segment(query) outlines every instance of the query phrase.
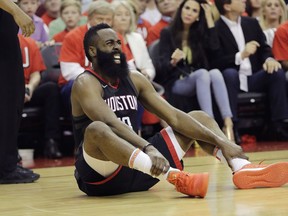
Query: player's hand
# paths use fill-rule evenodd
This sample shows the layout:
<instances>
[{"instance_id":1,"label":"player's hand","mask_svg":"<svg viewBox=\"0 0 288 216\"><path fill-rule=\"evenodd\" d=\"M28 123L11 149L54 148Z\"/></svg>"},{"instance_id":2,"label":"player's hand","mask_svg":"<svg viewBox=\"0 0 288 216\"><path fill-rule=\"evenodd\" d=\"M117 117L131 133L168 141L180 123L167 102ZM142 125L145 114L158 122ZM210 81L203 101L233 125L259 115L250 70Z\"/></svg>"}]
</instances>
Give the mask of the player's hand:
<instances>
[{"instance_id":1,"label":"player's hand","mask_svg":"<svg viewBox=\"0 0 288 216\"><path fill-rule=\"evenodd\" d=\"M260 44L256 41L251 41L249 42L248 42L245 46L244 50L241 53L241 58L244 59L250 56L251 55L252 55L256 52L258 47L260 47Z\"/></svg>"},{"instance_id":2,"label":"player's hand","mask_svg":"<svg viewBox=\"0 0 288 216\"><path fill-rule=\"evenodd\" d=\"M168 161L155 147L151 146L149 146L146 150L145 152L150 158L152 162L152 167L150 171L152 176L154 176L156 177L167 172L169 170L170 166L169 162Z\"/></svg>"},{"instance_id":3,"label":"player's hand","mask_svg":"<svg viewBox=\"0 0 288 216\"><path fill-rule=\"evenodd\" d=\"M21 10L14 14L13 15L14 19L17 24L21 29L22 30L22 34L26 37L30 36L35 30L35 27L32 19L25 13Z\"/></svg>"},{"instance_id":4,"label":"player's hand","mask_svg":"<svg viewBox=\"0 0 288 216\"><path fill-rule=\"evenodd\" d=\"M269 58L268 61L267 59L263 65L263 69L266 71L267 71L268 74L273 74L271 73L276 72L283 67L281 65L279 62L272 58Z\"/></svg>"},{"instance_id":5,"label":"player's hand","mask_svg":"<svg viewBox=\"0 0 288 216\"><path fill-rule=\"evenodd\" d=\"M235 158L240 158L248 160L249 159L244 153L241 147L238 145L231 142L230 143L230 144L224 146L226 147L221 148L221 150L230 168L232 168L231 164L230 164L232 159Z\"/></svg>"},{"instance_id":6,"label":"player's hand","mask_svg":"<svg viewBox=\"0 0 288 216\"><path fill-rule=\"evenodd\" d=\"M181 50L178 48L172 53L170 64L171 62L172 66L176 66L179 61L186 58L185 53Z\"/></svg>"}]
</instances>

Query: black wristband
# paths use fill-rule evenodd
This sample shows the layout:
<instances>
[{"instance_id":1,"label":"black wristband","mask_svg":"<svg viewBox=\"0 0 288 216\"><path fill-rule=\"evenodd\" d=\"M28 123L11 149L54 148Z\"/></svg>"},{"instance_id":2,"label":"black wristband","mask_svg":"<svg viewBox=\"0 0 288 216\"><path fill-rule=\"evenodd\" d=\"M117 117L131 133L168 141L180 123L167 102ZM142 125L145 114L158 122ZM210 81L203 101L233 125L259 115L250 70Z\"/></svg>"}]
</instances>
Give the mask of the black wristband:
<instances>
[{"instance_id":1,"label":"black wristband","mask_svg":"<svg viewBox=\"0 0 288 216\"><path fill-rule=\"evenodd\" d=\"M152 145L153 144L149 143L147 145L146 144L142 150L145 154L145 152L148 146Z\"/></svg>"}]
</instances>

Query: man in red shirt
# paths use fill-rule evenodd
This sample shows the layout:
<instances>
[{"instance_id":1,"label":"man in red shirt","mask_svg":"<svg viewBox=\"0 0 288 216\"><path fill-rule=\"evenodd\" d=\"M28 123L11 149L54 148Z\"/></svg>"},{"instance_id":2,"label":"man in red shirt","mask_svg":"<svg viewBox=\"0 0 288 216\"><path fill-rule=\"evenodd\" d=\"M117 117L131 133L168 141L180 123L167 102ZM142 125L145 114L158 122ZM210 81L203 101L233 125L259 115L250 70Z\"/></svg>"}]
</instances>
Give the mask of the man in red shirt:
<instances>
[{"instance_id":1,"label":"man in red shirt","mask_svg":"<svg viewBox=\"0 0 288 216\"><path fill-rule=\"evenodd\" d=\"M60 158L63 156L59 150L58 143L61 136L60 129L59 114L60 116L60 94L59 89L57 84L53 82L45 82L40 85L41 77L40 73L46 69L44 62L39 49L35 41L31 38L24 38L22 35L18 34L20 45L22 55L26 90L25 95L24 102L25 102L24 106L30 107L36 106L40 106L44 108L45 130L44 137L45 135L45 141L44 156L51 158Z\"/></svg>"},{"instance_id":2,"label":"man in red shirt","mask_svg":"<svg viewBox=\"0 0 288 216\"><path fill-rule=\"evenodd\" d=\"M163 28L167 26L168 26L172 19L172 18L176 11L179 5L178 0L155 0L155 2L159 11L162 15L162 16L159 22L157 23L149 29L146 41L147 41L147 46L151 45L154 41L160 38L160 33Z\"/></svg>"},{"instance_id":3,"label":"man in red shirt","mask_svg":"<svg viewBox=\"0 0 288 216\"><path fill-rule=\"evenodd\" d=\"M284 23L278 27L274 37L272 49L274 57L277 60L282 64L283 69L287 71L288 69L288 22L286 22Z\"/></svg>"}]
</instances>

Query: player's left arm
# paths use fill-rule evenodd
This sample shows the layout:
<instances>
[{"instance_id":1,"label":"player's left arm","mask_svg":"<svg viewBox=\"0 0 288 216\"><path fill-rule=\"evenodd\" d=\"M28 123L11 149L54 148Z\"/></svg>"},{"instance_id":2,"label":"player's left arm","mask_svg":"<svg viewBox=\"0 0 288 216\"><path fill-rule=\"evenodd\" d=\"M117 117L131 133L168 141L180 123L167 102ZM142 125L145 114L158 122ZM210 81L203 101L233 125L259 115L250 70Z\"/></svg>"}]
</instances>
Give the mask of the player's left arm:
<instances>
[{"instance_id":1,"label":"player's left arm","mask_svg":"<svg viewBox=\"0 0 288 216\"><path fill-rule=\"evenodd\" d=\"M221 148L232 144L228 141L225 141L208 128L207 126L202 124L191 116L172 106L157 93L150 82L140 73L131 73L131 77L134 84L139 93L139 100L144 107L148 110L167 122L174 130L185 136L195 140L200 140L208 143L212 143L216 145Z\"/></svg>"}]
</instances>

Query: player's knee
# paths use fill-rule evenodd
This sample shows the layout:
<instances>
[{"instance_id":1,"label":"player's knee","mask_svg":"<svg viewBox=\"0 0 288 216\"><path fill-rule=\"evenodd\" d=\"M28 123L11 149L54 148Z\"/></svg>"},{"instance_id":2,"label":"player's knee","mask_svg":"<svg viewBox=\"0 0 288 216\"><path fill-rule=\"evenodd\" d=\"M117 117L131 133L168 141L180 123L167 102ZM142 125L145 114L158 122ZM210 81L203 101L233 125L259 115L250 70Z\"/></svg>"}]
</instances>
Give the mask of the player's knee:
<instances>
[{"instance_id":1,"label":"player's knee","mask_svg":"<svg viewBox=\"0 0 288 216\"><path fill-rule=\"evenodd\" d=\"M104 123L99 121L95 121L88 125L85 131L85 138L88 139L97 140L95 139L100 139L104 138L108 136L108 133L112 130Z\"/></svg>"},{"instance_id":2,"label":"player's knee","mask_svg":"<svg viewBox=\"0 0 288 216\"><path fill-rule=\"evenodd\" d=\"M209 117L209 115L203 111L201 110L195 110L193 111L192 111L188 113L191 117L196 117L194 118L198 117L196 118L203 117Z\"/></svg>"}]
</instances>

